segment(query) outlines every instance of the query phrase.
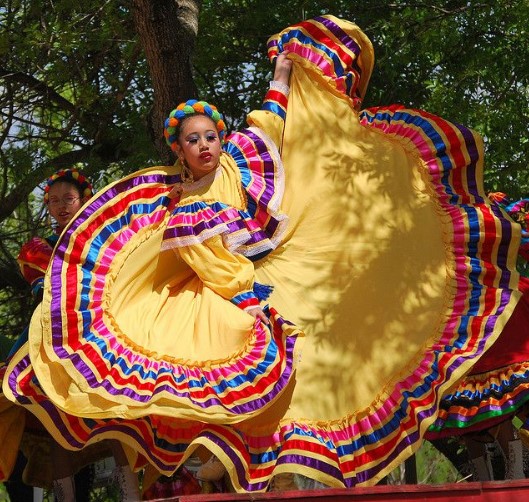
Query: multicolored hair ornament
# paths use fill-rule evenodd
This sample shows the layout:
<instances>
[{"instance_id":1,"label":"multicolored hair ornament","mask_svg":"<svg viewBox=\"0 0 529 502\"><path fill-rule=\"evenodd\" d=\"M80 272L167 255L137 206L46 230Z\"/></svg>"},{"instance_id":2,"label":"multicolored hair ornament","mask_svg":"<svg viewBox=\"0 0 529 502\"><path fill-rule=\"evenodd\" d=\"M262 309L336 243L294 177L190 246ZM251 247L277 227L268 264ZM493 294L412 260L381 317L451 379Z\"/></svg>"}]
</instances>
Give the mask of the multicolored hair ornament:
<instances>
[{"instance_id":1,"label":"multicolored hair ornament","mask_svg":"<svg viewBox=\"0 0 529 502\"><path fill-rule=\"evenodd\" d=\"M528 235L529 229L529 199L527 198L522 199L512 202L504 192L493 192L488 194L490 200L498 204L509 214L512 219L521 225L522 229L522 233Z\"/></svg>"},{"instance_id":2,"label":"multicolored hair ornament","mask_svg":"<svg viewBox=\"0 0 529 502\"><path fill-rule=\"evenodd\" d=\"M521 242L519 250L519 255L529 262L529 198L525 198L512 202L504 192L494 192L488 194L489 199L497 204L505 210L513 220L521 225Z\"/></svg>"},{"instance_id":3,"label":"multicolored hair ornament","mask_svg":"<svg viewBox=\"0 0 529 502\"><path fill-rule=\"evenodd\" d=\"M49 191L51 186L59 180L72 183L78 187L82 197L91 197L93 194L93 188L88 178L77 169L75 168L61 169L47 179L45 188L44 189L44 203L47 203L49 198Z\"/></svg>"},{"instance_id":4,"label":"multicolored hair ornament","mask_svg":"<svg viewBox=\"0 0 529 502\"><path fill-rule=\"evenodd\" d=\"M194 115L204 115L210 118L215 124L221 143L223 143L226 132L226 126L222 115L215 106L203 101L191 99L178 105L176 109L172 110L169 115L164 124L164 136L168 145L175 151L177 143L179 130L184 119Z\"/></svg>"}]
</instances>

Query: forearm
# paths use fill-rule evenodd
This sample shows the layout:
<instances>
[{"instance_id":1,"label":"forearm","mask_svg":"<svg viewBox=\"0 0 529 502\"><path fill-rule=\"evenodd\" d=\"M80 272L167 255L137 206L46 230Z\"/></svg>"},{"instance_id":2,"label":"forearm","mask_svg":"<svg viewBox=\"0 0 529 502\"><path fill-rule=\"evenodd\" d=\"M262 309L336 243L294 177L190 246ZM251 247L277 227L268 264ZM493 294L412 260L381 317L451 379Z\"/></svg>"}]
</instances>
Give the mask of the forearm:
<instances>
[{"instance_id":1,"label":"forearm","mask_svg":"<svg viewBox=\"0 0 529 502\"><path fill-rule=\"evenodd\" d=\"M254 267L252 262L243 256L231 253L224 245L220 236L216 236L199 244L178 249L181 257L195 272L204 284L215 292L243 309L259 305L259 301L253 291L254 279Z\"/></svg>"}]
</instances>

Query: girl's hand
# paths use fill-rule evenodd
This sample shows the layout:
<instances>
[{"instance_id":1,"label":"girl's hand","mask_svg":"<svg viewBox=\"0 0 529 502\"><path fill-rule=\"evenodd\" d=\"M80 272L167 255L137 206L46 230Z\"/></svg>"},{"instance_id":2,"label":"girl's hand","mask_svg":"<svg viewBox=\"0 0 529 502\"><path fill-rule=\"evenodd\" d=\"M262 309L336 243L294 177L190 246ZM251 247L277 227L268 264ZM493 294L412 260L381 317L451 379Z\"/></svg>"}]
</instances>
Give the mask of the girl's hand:
<instances>
[{"instance_id":1,"label":"girl's hand","mask_svg":"<svg viewBox=\"0 0 529 502\"><path fill-rule=\"evenodd\" d=\"M288 57L289 51L284 51L278 55L276 61L274 75L274 80L282 83L288 86L290 74L292 66L292 61Z\"/></svg>"},{"instance_id":2,"label":"girl's hand","mask_svg":"<svg viewBox=\"0 0 529 502\"><path fill-rule=\"evenodd\" d=\"M257 306L246 310L246 312L253 316L255 319L260 318L263 323L267 325L269 324L269 320L267 316L265 314L261 307Z\"/></svg>"}]
</instances>

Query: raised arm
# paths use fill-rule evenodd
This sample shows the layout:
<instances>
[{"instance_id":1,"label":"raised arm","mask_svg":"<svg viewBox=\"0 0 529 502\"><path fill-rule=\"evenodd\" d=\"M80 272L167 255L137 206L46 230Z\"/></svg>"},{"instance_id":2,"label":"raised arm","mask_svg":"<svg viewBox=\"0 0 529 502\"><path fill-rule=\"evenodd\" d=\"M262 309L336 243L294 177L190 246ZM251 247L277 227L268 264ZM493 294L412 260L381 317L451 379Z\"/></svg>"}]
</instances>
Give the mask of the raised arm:
<instances>
[{"instance_id":1,"label":"raised arm","mask_svg":"<svg viewBox=\"0 0 529 502\"><path fill-rule=\"evenodd\" d=\"M286 51L277 56L274 72L273 81L270 82L270 87L264 98L262 109L253 111L248 116L248 125L260 128L268 135L280 150L282 136L287 110L289 90L289 82L292 65L292 61L288 57L288 52Z\"/></svg>"}]
</instances>

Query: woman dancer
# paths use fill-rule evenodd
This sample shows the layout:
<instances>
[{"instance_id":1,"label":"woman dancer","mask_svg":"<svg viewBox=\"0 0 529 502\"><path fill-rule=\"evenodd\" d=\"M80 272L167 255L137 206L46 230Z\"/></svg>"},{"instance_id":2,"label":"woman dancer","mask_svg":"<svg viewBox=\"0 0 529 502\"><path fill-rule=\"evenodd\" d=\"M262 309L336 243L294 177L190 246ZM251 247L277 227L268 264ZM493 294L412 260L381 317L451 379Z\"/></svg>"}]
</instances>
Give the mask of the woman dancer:
<instances>
[{"instance_id":1,"label":"woman dancer","mask_svg":"<svg viewBox=\"0 0 529 502\"><path fill-rule=\"evenodd\" d=\"M24 478L27 482L40 486L48 486L51 476L55 496L58 501L71 500L88 500L93 472L91 462L98 460L100 456L112 456L112 447L100 445L81 452L70 452L64 449L51 438L38 420L22 408L10 406L9 413L18 420L6 420L4 425L15 428L19 432L12 437L13 441L5 451L6 457L12 457L17 448L16 437L23 433L21 440L21 447L28 460L25 467ZM62 169L53 174L46 182L44 190L44 202L54 223L53 232L44 238L34 237L22 246L18 258L22 275L31 286L32 294L37 302L42 299L44 277L53 253L54 248L61 234L80 209L93 195L92 185L86 176L77 169ZM28 334L26 329L17 340L11 350L7 360L22 346L27 342ZM116 458L121 461L121 465L126 465L126 460L115 445ZM128 466L120 468L126 473L122 477L127 477ZM6 467L2 467L2 471L9 472L6 460Z\"/></svg>"},{"instance_id":2,"label":"woman dancer","mask_svg":"<svg viewBox=\"0 0 529 502\"><path fill-rule=\"evenodd\" d=\"M513 260L520 242L512 222L492 207L482 187L482 142L473 131L420 111L394 106L359 111L373 65L372 44L356 25L327 15L289 27L269 41L269 55L286 71L285 53L293 65L287 88L282 70L265 99L263 110L248 115L249 128L227 137L217 166L195 180L200 158L205 166L214 156L211 150L196 159L184 149L188 140L223 140L223 126L212 107L202 104L207 130L186 131L185 116L197 113L195 101L171 115L166 138L183 157L175 167L146 168L102 190L62 235L46 279L43 306L32 322L29 347L19 349L8 369L3 389L9 398L31 408L59 441L75 449L108 436L123 442L132 467L147 466L147 475L170 474L201 446L207 448L225 467L236 491L266 490L272 477L289 472L300 473L332 487L374 484L416 449L435 418L442 395L470 369L499 335L520 298ZM298 326L307 334L300 363ZM268 305L258 302L269 293Z\"/></svg>"}]
</instances>

